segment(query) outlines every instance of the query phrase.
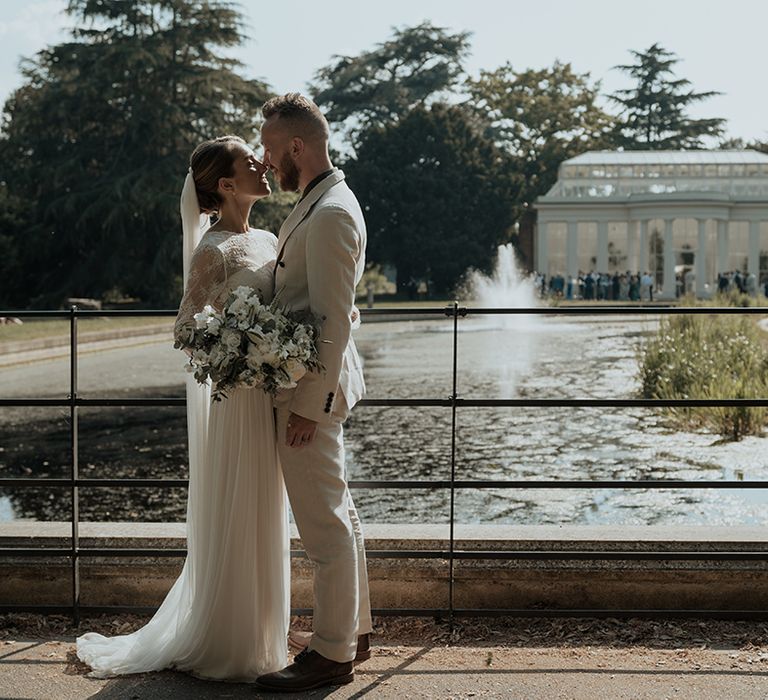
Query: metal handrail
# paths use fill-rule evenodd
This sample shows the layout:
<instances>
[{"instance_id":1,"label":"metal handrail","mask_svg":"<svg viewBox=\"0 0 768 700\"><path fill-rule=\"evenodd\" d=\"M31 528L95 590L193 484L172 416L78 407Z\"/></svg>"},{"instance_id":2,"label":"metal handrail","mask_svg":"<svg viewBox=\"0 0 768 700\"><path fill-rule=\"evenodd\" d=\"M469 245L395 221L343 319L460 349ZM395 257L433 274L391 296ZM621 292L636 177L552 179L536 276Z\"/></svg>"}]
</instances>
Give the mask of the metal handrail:
<instances>
[{"instance_id":1,"label":"metal handrail","mask_svg":"<svg viewBox=\"0 0 768 700\"><path fill-rule=\"evenodd\" d=\"M367 557L387 559L432 559L448 561L449 579L448 606L440 609L376 610L376 614L446 615L451 625L455 616L498 614L523 616L584 615L644 615L643 611L611 610L504 610L458 609L454 603L454 565L457 560L585 560L768 561L768 541L765 550L689 552L674 550L612 551L571 550L457 550L455 546L455 494L457 490L490 488L585 489L589 488L652 489L708 488L739 489L768 488L767 480L734 481L667 479L607 480L519 480L468 480L456 478L456 429L458 409L470 407L583 407L587 408L752 407L768 406L768 398L752 399L567 399L563 398L477 399L460 397L457 392L459 319L479 315L616 315L745 314L768 315L768 309L759 307L692 307L651 304L596 306L582 305L513 308L467 307L455 302L451 306L398 309L361 309L362 316L445 316L452 320L452 391L448 397L412 399L363 399L360 406L409 407L439 407L451 409L451 462L449 479L430 480L352 480L348 485L354 489L450 489L449 550L368 550ZM78 396L77 378L78 338L77 319L93 317L174 317L176 310L81 310L74 307L68 310L35 310L0 311L0 316L66 318L70 321L70 394L62 399L0 399L0 408L38 406L70 408L70 478L0 478L0 486L71 488L71 535L69 548L41 547L0 547L0 557L62 557L71 561L72 605L65 608L54 606L0 606L0 611L69 611L77 625L82 611L152 611L141 606L84 607L80 601L80 559L92 557L184 557L186 548L97 548L80 546L79 488L128 487L187 488L188 479L80 479L78 471L78 412L81 407L138 406L185 406L187 399L175 397L148 399L116 398L89 399ZM765 618L765 611L675 611L655 611L675 616L691 614L730 618L737 613L755 618ZM302 551L292 551L292 557L303 556Z\"/></svg>"}]
</instances>

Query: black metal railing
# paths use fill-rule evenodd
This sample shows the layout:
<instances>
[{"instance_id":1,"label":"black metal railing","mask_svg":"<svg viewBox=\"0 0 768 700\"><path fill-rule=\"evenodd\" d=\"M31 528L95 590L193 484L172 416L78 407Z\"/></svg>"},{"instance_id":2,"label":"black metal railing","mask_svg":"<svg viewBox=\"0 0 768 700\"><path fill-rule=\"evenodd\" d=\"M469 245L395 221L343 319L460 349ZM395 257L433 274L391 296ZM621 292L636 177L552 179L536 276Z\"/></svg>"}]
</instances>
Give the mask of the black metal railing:
<instances>
[{"instance_id":1,"label":"black metal railing","mask_svg":"<svg viewBox=\"0 0 768 700\"><path fill-rule=\"evenodd\" d=\"M572 616L666 616L671 617L692 616L730 618L768 618L766 610L745 610L513 609L456 608L455 602L455 562L467 560L504 560L753 561L768 562L768 551L684 551L490 550L457 550L455 534L455 492L466 489L582 489L599 488L622 489L766 489L768 480L743 481L664 479L613 480L457 480L457 416L459 409L471 407L614 408L768 407L768 398L754 399L544 399L463 399L457 394L459 320L470 316L493 315L585 315L768 314L766 307L695 307L646 304L603 306L557 306L514 308L468 308L456 302L447 307L362 310L363 316L448 317L452 322L452 389L449 397L417 399L364 399L359 406L406 407L439 407L451 410L450 478L424 480L354 480L349 483L351 489L449 489L449 550L367 550L368 558L445 560L448 564L448 594L445 607L433 609L375 609L373 614L444 616L452 623L455 616L501 615L535 617ZM155 609L141 606L87 606L80 603L80 560L87 557L185 557L185 548L100 548L80 546L79 528L79 488L135 488L140 487L183 488L189 485L187 479L88 479L79 477L78 410L83 407L112 407L185 406L185 398L111 398L87 399L78 395L78 318L101 317L175 317L175 310L90 311L73 308L68 311L0 311L1 316L69 319L70 344L70 394L64 399L28 399L0 398L0 407L67 407L70 414L70 474L68 478L0 478L0 487L44 487L71 490L71 524L70 547L0 547L0 557L57 557L70 559L72 594L70 606L0 605L0 612L70 613L77 624L82 612L151 612ZM305 609L294 609L294 613L312 613ZM292 552L292 556L305 556L301 550Z\"/></svg>"}]
</instances>

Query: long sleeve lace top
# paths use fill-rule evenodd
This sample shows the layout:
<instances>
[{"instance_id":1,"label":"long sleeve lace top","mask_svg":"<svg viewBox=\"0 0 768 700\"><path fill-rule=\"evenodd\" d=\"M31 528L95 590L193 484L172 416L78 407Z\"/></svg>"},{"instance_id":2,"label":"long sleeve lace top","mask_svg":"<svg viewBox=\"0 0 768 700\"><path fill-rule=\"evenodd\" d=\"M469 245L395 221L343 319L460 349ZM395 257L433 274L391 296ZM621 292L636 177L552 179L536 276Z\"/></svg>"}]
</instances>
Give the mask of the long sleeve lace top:
<instances>
[{"instance_id":1,"label":"long sleeve lace top","mask_svg":"<svg viewBox=\"0 0 768 700\"><path fill-rule=\"evenodd\" d=\"M187 283L174 326L174 337L178 339L186 331L195 325L194 317L207 303L220 310L231 292L240 285L246 285L258 290L265 302L271 301L274 291L273 273L276 259L277 239L271 232L257 229L251 229L247 232L208 231L204 234L191 259Z\"/></svg>"}]
</instances>

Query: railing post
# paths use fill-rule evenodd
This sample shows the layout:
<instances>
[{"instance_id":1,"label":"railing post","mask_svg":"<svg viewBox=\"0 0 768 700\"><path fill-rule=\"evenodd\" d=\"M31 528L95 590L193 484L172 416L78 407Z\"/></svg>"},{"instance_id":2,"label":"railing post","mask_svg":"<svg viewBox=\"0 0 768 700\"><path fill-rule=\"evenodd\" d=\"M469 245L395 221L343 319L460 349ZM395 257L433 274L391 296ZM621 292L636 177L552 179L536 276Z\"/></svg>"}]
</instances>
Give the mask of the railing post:
<instances>
[{"instance_id":1,"label":"railing post","mask_svg":"<svg viewBox=\"0 0 768 700\"><path fill-rule=\"evenodd\" d=\"M79 476L78 413L77 394L78 390L77 325L77 306L72 306L70 316L70 426L71 472L70 476L72 505L71 510L71 564L72 586L72 615L74 626L79 625L80 615L79 539L79 494L77 484Z\"/></svg>"},{"instance_id":2,"label":"railing post","mask_svg":"<svg viewBox=\"0 0 768 700\"><path fill-rule=\"evenodd\" d=\"M455 492L456 470L456 454L457 398L457 366L458 344L458 328L459 306L458 301L454 301L452 309L453 323L452 385L451 400L452 425L451 430L451 458L450 491L449 560L449 627L452 633L454 626L454 575L455 533Z\"/></svg>"}]
</instances>

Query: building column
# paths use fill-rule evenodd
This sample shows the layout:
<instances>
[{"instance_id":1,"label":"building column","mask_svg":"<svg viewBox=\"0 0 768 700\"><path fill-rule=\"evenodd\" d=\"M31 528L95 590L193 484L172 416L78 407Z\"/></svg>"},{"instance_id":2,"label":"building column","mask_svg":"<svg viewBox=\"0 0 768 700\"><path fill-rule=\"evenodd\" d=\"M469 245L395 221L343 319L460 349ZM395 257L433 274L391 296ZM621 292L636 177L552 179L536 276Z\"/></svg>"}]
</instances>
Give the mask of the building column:
<instances>
[{"instance_id":1,"label":"building column","mask_svg":"<svg viewBox=\"0 0 768 700\"><path fill-rule=\"evenodd\" d=\"M641 275L647 271L649 271L648 250L648 238L647 234L648 226L648 220L642 220L638 222L639 230L639 269L638 271Z\"/></svg>"},{"instance_id":2,"label":"building column","mask_svg":"<svg viewBox=\"0 0 768 700\"><path fill-rule=\"evenodd\" d=\"M638 264L637 248L638 238L638 232L639 222L627 221L627 260L626 269L633 273L637 272Z\"/></svg>"},{"instance_id":3,"label":"building column","mask_svg":"<svg viewBox=\"0 0 768 700\"><path fill-rule=\"evenodd\" d=\"M578 277L578 243L577 222L573 221L567 221L567 228L566 251L566 261L567 273L569 277Z\"/></svg>"},{"instance_id":4,"label":"building column","mask_svg":"<svg viewBox=\"0 0 768 700\"><path fill-rule=\"evenodd\" d=\"M602 273L608 273L608 222L602 221L597 222L597 251L596 260L597 272Z\"/></svg>"},{"instance_id":5,"label":"building column","mask_svg":"<svg viewBox=\"0 0 768 700\"><path fill-rule=\"evenodd\" d=\"M535 255L535 262L534 266L537 272L549 277L548 266L548 222L539 222L537 228L536 246Z\"/></svg>"},{"instance_id":6,"label":"building column","mask_svg":"<svg viewBox=\"0 0 768 700\"><path fill-rule=\"evenodd\" d=\"M674 250L673 229L674 219L665 219L663 258L664 280L662 288L662 299L676 299L676 287L675 268L676 258Z\"/></svg>"},{"instance_id":7,"label":"building column","mask_svg":"<svg viewBox=\"0 0 768 700\"><path fill-rule=\"evenodd\" d=\"M704 219L698 219L698 238L697 249L695 255L695 269L696 281L695 294L697 298L704 298L706 294L705 287L707 280L705 279L706 271L706 229L707 221Z\"/></svg>"},{"instance_id":8,"label":"building column","mask_svg":"<svg viewBox=\"0 0 768 700\"><path fill-rule=\"evenodd\" d=\"M729 253L727 231L728 222L724 220L717 220L717 251L718 255L717 260L718 269L715 271L718 275L727 271L728 267Z\"/></svg>"},{"instance_id":9,"label":"building column","mask_svg":"<svg viewBox=\"0 0 768 700\"><path fill-rule=\"evenodd\" d=\"M760 265L760 221L749 221L748 268L748 274L754 274L759 285Z\"/></svg>"}]
</instances>

